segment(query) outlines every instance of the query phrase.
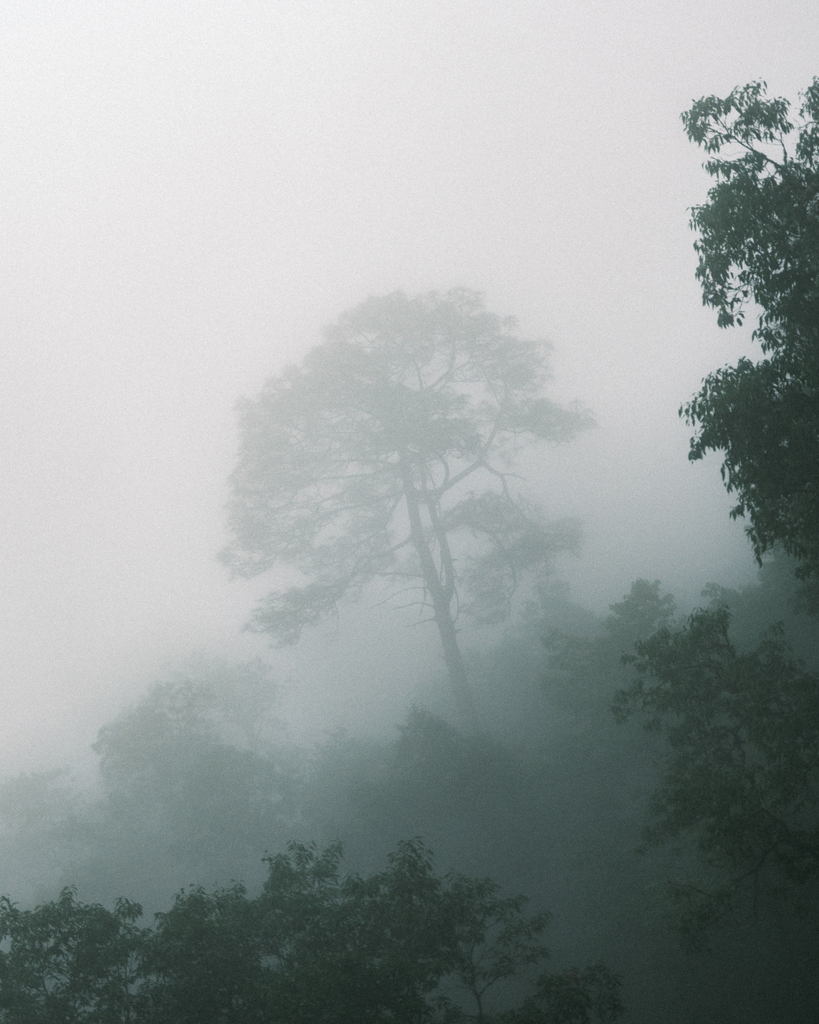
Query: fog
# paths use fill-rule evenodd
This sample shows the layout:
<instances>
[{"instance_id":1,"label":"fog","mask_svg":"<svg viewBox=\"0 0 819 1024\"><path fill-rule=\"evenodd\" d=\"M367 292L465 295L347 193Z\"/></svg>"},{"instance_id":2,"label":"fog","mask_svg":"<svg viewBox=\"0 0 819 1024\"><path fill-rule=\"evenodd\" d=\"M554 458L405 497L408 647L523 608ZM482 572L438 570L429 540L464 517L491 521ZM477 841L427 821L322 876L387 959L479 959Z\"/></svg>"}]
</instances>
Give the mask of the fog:
<instances>
[{"instance_id":1,"label":"fog","mask_svg":"<svg viewBox=\"0 0 819 1024\"><path fill-rule=\"evenodd\" d=\"M11 0L0 6L2 301L0 305L0 477L3 481L0 614L0 892L32 903L76 882L82 900L132 896L159 910L181 884L261 878L260 857L290 840L344 841L355 868L371 870L398 839L423 834L444 868L489 875L555 913L548 943L562 965L602 959L624 974L631 1021L772 1020L765 973L812 1007L799 926L781 912L762 909L781 947L751 928L718 938L715 959L687 960L654 898L674 857L696 864L686 849L635 856L660 755L653 736L613 723L610 700L626 679L617 642L634 644L627 615L607 633L603 619L637 579L660 582L686 614L708 583L748 588L758 569L714 457L688 462L690 430L677 413L711 370L757 353L747 326L722 332L702 302L688 209L704 201L710 181L679 119L695 99L764 78L772 95L796 98L815 76L819 6L744 0L690 0L686 3L518 0L141 0ZM463 288L483 293L488 311L518 317L519 335L551 343L550 399L591 410L597 424L565 445L537 447L521 459L522 486L555 520L574 516L583 525L580 551L559 555L538 608L490 630L458 623L481 714L481 729L457 731L435 624L383 602L376 588L283 651L244 628L259 598L289 582L283 573L233 580L217 556L229 541L225 509L240 442L236 404L323 340L323 329L370 296ZM772 562L762 588L734 596L743 643L785 602L782 563ZM540 641L551 630L590 639L576 661ZM815 630L785 612L799 653L817 659Z\"/></svg>"},{"instance_id":2,"label":"fog","mask_svg":"<svg viewBox=\"0 0 819 1024\"><path fill-rule=\"evenodd\" d=\"M555 515L577 515L584 521L584 549L558 566L576 601L602 612L639 576L660 579L686 603L708 580L737 584L755 573L741 525L729 521L716 461L687 464L687 430L676 413L707 371L751 350L748 331L720 332L700 303L686 209L704 198L708 181L678 119L692 99L764 76L774 94L795 96L814 74L818 13L801 5L697 0L683 5L526 2L218 2L28 2L4 4L0 18L3 280L0 419L3 484L2 771L81 761L99 728L177 660L201 650L237 659L268 655L287 681L285 708L296 737L367 719L389 726L402 715L417 667L435 667L437 654L385 610L373 611L381 641L355 642L332 626L282 656L240 629L270 581L230 582L215 556L226 541L223 508L237 443L234 403L319 340L323 326L369 295L464 286L483 291L490 310L519 317L521 333L552 341L555 397L591 407L600 426L528 467L532 485Z\"/></svg>"}]
</instances>

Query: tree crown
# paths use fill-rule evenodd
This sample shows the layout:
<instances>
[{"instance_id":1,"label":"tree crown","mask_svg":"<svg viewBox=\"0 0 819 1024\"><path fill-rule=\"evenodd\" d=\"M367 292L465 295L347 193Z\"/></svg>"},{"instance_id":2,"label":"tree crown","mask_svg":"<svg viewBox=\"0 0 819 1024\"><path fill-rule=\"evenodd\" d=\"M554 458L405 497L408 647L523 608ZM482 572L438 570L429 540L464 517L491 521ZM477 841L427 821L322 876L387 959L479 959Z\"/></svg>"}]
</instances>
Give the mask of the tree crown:
<instances>
[{"instance_id":1,"label":"tree crown","mask_svg":"<svg viewBox=\"0 0 819 1024\"><path fill-rule=\"evenodd\" d=\"M307 579L306 585L271 595L256 612L251 625L286 643L297 640L303 627L332 610L343 594L357 595L372 579L382 578L399 590L421 587L423 603L439 583L441 592L436 619L457 595L456 578L474 591L473 609L488 617L501 617L523 559L534 565L576 540L574 526L546 524L536 507L514 498L510 489L510 471L521 448L536 441L566 441L592 422L580 409L564 409L542 396L548 377L546 344L517 337L514 319L488 313L479 294L461 289L410 297L399 292L369 300L343 315L299 366L292 366L268 381L258 398L241 404L242 444L228 516L235 541L221 556L237 576L255 576L278 564L294 566ZM457 571L448 542L455 533L487 542L488 561L465 552Z\"/></svg>"}]
</instances>

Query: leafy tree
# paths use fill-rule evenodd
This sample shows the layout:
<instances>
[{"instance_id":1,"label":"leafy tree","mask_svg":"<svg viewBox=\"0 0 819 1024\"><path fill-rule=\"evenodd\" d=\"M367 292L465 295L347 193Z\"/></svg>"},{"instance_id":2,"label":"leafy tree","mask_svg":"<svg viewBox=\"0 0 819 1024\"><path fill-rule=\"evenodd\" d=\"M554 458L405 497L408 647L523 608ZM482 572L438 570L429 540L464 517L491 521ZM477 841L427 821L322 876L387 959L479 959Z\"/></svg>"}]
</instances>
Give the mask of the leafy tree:
<instances>
[{"instance_id":1,"label":"leafy tree","mask_svg":"<svg viewBox=\"0 0 819 1024\"><path fill-rule=\"evenodd\" d=\"M383 870L366 875L340 873L342 846L337 843L320 852L314 846L291 843L288 853L268 858L269 875L262 893L252 901L239 886L209 894L198 888L179 895L170 913L159 916L152 966L157 978L154 1005L164 1005L167 1021L190 1022L266 1020L294 1024L386 1024L390 1021L422 1022L493 1021L506 1018L486 1014L485 994L497 982L542 963L548 954L541 940L548 914L526 915L524 896L502 897L494 881L455 874L441 876L435 872L431 853L420 840L400 842ZM579 985L591 1007L601 972L609 978L616 1004L619 981L598 964L583 972L566 972L567 983ZM473 997L476 1014L470 1014L452 1000L453 984ZM536 1019L562 1024L593 1020L561 1012ZM559 987L564 975L541 975L540 988Z\"/></svg>"},{"instance_id":2,"label":"leafy tree","mask_svg":"<svg viewBox=\"0 0 819 1024\"><path fill-rule=\"evenodd\" d=\"M277 644L295 643L305 627L333 611L343 595L357 596L375 579L429 609L439 631L451 684L465 714L471 716L471 695L457 638L456 621L461 610L486 623L504 619L521 572L548 564L556 552L577 544L577 527L571 522L548 523L538 507L513 492L511 469L523 448L536 442L566 442L592 422L580 409L562 409L542 395L547 376L545 344L518 338L514 320L487 312L479 295L463 289L411 297L398 293L372 299L344 314L303 362L270 379L257 399L241 404L242 445L228 514L234 542L221 556L235 574L253 578L278 564L294 566L307 582L270 594L255 611L249 628L269 633Z\"/></svg>"},{"instance_id":3,"label":"leafy tree","mask_svg":"<svg viewBox=\"0 0 819 1024\"><path fill-rule=\"evenodd\" d=\"M742 325L750 302L760 309L754 334L764 356L757 363L745 358L706 377L699 393L679 411L696 430L688 457L695 461L711 450L723 452L722 474L728 491L738 496L731 516L749 516L748 533L760 564L764 552L780 547L798 561L797 576L819 577L819 79L815 79L805 94L795 124L787 100L767 98L765 82L752 83L724 98L701 98L682 116L687 135L710 155L704 167L715 180L706 203L691 210L704 303L716 309L720 327ZM779 623L739 648L729 636L728 592L712 586L713 607L696 611L684 624L667 624L639 643L630 661L637 679L619 695L616 709L621 718L640 710L666 743L662 778L653 800L654 821L645 834L649 845L687 836L708 871L671 887L691 939L709 922L740 907L744 898L755 912L759 895L788 895L805 905L814 900L819 863L816 786L819 769L819 680L794 654ZM800 595L804 606L815 604L815 586Z\"/></svg>"},{"instance_id":4,"label":"leafy tree","mask_svg":"<svg viewBox=\"0 0 819 1024\"><path fill-rule=\"evenodd\" d=\"M716 370L705 379L701 391L680 411L696 429L688 458L698 460L711 450L723 452L722 474L728 490L738 496L731 516L749 516L747 531L758 557L778 543L803 562L798 571L803 576L819 575L819 79L815 79L802 98L797 124L792 123L786 99L767 99L765 83L757 82L735 90L725 100L714 96L699 99L682 117L688 137L711 155L704 168L716 180L705 204L692 209L691 225L700 234L695 244L704 303L716 309L720 327L742 324L748 304L752 301L761 309L754 335L765 357L756 363L744 357L736 366Z\"/></svg>"},{"instance_id":5,"label":"leafy tree","mask_svg":"<svg viewBox=\"0 0 819 1024\"><path fill-rule=\"evenodd\" d=\"M739 652L729 638L730 614L724 606L696 610L682 626L665 626L636 645L636 654L627 659L636 676L631 686L619 693L614 711L622 719L638 711L647 718L648 729L663 735L667 746L660 784L652 799L653 822L644 833L649 846L680 837L690 837L710 870L712 882L673 883L672 894L683 910L683 924L689 938L695 937L707 923L747 902L753 909L760 894L793 895L809 903L816 897L811 885L819 876L819 804L815 790L819 775L819 676L808 672L793 655L783 637L781 625L772 627L753 649Z\"/></svg>"},{"instance_id":6,"label":"leafy tree","mask_svg":"<svg viewBox=\"0 0 819 1024\"><path fill-rule=\"evenodd\" d=\"M339 873L342 846L335 844L319 855L312 846L291 845L289 856L280 855L269 861L270 874L260 901L266 952L278 965L270 980L270 994L275 1005L286 1008L283 1019L307 1022L325 1020L359 1022L390 1020L422 1021L432 1016L428 999L448 965L451 945L450 925L444 913L444 882L433 870L431 856L419 841L401 843L389 857L387 869L365 876Z\"/></svg>"},{"instance_id":7,"label":"leafy tree","mask_svg":"<svg viewBox=\"0 0 819 1024\"><path fill-rule=\"evenodd\" d=\"M75 889L65 888L57 899L31 910L21 910L6 897L0 899L0 1020L37 1024L49 1022L112 1024L140 1019L141 1001L141 959L147 934L135 924L143 914L141 906L124 899L117 900L113 912L100 905L88 905L77 902Z\"/></svg>"},{"instance_id":8,"label":"leafy tree","mask_svg":"<svg viewBox=\"0 0 819 1024\"><path fill-rule=\"evenodd\" d=\"M254 903L241 883L209 891L200 886L193 886L178 893L170 910L156 915L156 925L145 951L144 966L148 1020L155 1024L180 1024L184 1022L238 1024L262 1019L263 992L262 987L263 968L260 951L258 917Z\"/></svg>"}]
</instances>

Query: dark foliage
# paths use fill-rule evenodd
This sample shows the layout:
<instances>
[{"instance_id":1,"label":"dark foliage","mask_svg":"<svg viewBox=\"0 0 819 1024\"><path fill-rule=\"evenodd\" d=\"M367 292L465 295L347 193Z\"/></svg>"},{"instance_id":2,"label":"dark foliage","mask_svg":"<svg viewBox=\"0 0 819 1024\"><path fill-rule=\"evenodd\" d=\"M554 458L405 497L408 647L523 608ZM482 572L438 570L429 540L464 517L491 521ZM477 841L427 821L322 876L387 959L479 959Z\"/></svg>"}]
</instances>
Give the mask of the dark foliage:
<instances>
[{"instance_id":1,"label":"dark foliage","mask_svg":"<svg viewBox=\"0 0 819 1024\"><path fill-rule=\"evenodd\" d=\"M661 782L652 800L653 823L646 832L647 842L655 844L689 834L719 882L709 890L704 883L674 886L675 897L685 906L684 925L695 931L745 898L750 904L764 892L777 895L791 894L796 886L802 899L813 900L813 888L804 888L819 876L819 802L815 791L819 777L819 677L804 670L785 642L781 625L770 628L754 649L739 653L729 638L730 615L726 607L698 610L679 628L664 627L636 645L636 654L628 659L636 675L634 683L619 694L615 709L621 719L638 710L647 716L647 727L663 736L670 752L664 756Z\"/></svg>"},{"instance_id":2,"label":"dark foliage","mask_svg":"<svg viewBox=\"0 0 819 1024\"><path fill-rule=\"evenodd\" d=\"M196 886L180 893L169 912L158 914L154 929L137 927L142 908L121 899L114 910L78 903L71 889L31 911L20 911L6 899L0 905L0 1020L41 1024L232 1024L368 1024L494 1021L484 1010L484 995L499 981L540 966L548 954L541 940L547 915L526 915L524 897L503 897L492 880L435 873L430 852L418 840L401 843L389 857L387 868L367 876L340 873L341 848L338 844L319 853L314 846L291 844L289 854L268 858L268 878L260 895L251 899L241 884L211 891ZM504 1013L502 1020L554 1024L604 1024L620 1017L619 980L605 967L599 964L555 976L542 970L534 994L519 1010ZM459 993L472 1003L463 1009Z\"/></svg>"},{"instance_id":3,"label":"dark foliage","mask_svg":"<svg viewBox=\"0 0 819 1024\"><path fill-rule=\"evenodd\" d=\"M738 496L731 515L749 517L748 532L758 557L779 543L802 562L797 570L805 577L819 574L819 78L805 91L796 126L789 118L789 102L766 97L765 83L752 83L722 99L712 96L698 100L683 117L687 135L711 156L704 167L716 181L705 204L692 210L704 303L717 309L719 326L741 325L749 301L762 307L754 334L766 358L755 362L743 357L736 366L719 369L705 379L701 390L681 411L698 430L691 442L690 459L700 459L710 450L723 452L722 473L727 489Z\"/></svg>"}]
</instances>

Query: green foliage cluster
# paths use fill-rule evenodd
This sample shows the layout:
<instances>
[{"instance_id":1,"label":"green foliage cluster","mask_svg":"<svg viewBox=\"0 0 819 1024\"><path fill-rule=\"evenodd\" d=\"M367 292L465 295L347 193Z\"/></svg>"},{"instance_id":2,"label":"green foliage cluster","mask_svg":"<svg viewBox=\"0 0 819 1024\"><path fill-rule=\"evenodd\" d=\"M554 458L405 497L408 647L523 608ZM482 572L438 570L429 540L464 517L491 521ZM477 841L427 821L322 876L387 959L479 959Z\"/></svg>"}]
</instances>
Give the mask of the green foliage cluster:
<instances>
[{"instance_id":1,"label":"green foliage cluster","mask_svg":"<svg viewBox=\"0 0 819 1024\"><path fill-rule=\"evenodd\" d=\"M6 897L0 899L0 1020L12 1022L92 1022L109 1023L140 1020L139 1011L144 1001L140 987L146 933L137 925L143 909L135 903L119 898L114 909L77 902L75 889L65 888L56 900L31 910L21 910Z\"/></svg>"},{"instance_id":2,"label":"green foliage cluster","mask_svg":"<svg viewBox=\"0 0 819 1024\"><path fill-rule=\"evenodd\" d=\"M542 969L531 993L518 1008L495 1014L485 1012L486 993L498 982L542 964L548 954L541 938L548 915L526 915L524 897L503 897L493 881L459 875L438 876L430 852L418 840L402 842L389 856L387 868L367 876L340 873L341 844L318 852L314 846L291 844L289 853L268 858L268 877L260 894L252 899L240 883L212 891L196 886L178 894L170 910L156 915L155 927L140 927L141 906L121 899L112 910L79 902L72 888L33 910L20 910L6 898L0 901L0 1020L30 1024L186 1024L246 1024L253 1021L288 1024L372 1024L482 1021L509 1024L604 1024L620 1018L619 980L602 963L553 975Z\"/></svg>"},{"instance_id":3,"label":"green foliage cluster","mask_svg":"<svg viewBox=\"0 0 819 1024\"><path fill-rule=\"evenodd\" d=\"M715 180L706 203L692 210L704 303L716 309L722 328L741 324L750 301L761 309L754 335L766 357L755 363L747 359L712 373L681 413L698 430L691 442L690 459L701 459L710 449L723 452L722 474L728 491L739 495L732 516L749 516L748 532L760 565L765 551L778 551L777 566L789 565L803 581L819 575L819 78L804 93L797 125L791 122L787 100L767 98L765 83L752 83L724 98L704 97L682 116L687 135L711 156L704 168ZM652 821L644 834L650 846L686 839L699 856L693 878L670 883L688 941L695 941L707 925L745 905L756 914L761 897L788 898L815 915L819 872L819 664L808 668L790 645L781 619L741 624L742 646L732 642L730 604L744 604L722 588L711 586L712 606L698 609L685 622L661 621L623 657L634 678L617 696L614 709L621 721L637 711L662 741L660 782L649 805ZM817 610L815 582L801 589L802 610ZM815 652L815 626L807 631Z\"/></svg>"},{"instance_id":4,"label":"green foliage cluster","mask_svg":"<svg viewBox=\"0 0 819 1024\"><path fill-rule=\"evenodd\" d=\"M753 649L739 652L729 638L730 613L725 606L696 610L681 626L663 628L636 645L636 654L627 658L637 679L618 694L615 710L621 719L639 710L647 719L647 727L663 736L669 752L664 756L661 782L651 801L652 824L646 831L647 842L655 844L690 835L712 871L713 887L707 888L704 882L671 885L675 897L684 909L683 924L691 937L712 919L744 901L752 905L763 889L779 896L790 893L810 903L816 895L804 887L819 876L819 800L815 789L819 778L819 675L807 671L786 644L782 623L770 628Z\"/></svg>"},{"instance_id":5,"label":"green foliage cluster","mask_svg":"<svg viewBox=\"0 0 819 1024\"><path fill-rule=\"evenodd\" d=\"M765 83L757 82L736 90L724 99L712 96L699 100L682 116L687 135L711 156L704 167L716 181L706 203L693 209L691 221L699 236L695 246L699 256L697 275L702 285L704 303L717 309L720 327L742 324L747 305L753 301L761 309L754 335L766 357L756 363L744 357L736 366L718 369L704 380L701 391L680 411L698 431L691 441L690 459L700 459L710 450L723 452L722 474L728 490L738 496L731 515L750 517L748 532L758 557L779 543L802 563L798 571L804 576L819 575L819 258L819 78L804 93L797 123L791 122L787 100L767 98Z\"/></svg>"},{"instance_id":6,"label":"green foliage cluster","mask_svg":"<svg viewBox=\"0 0 819 1024\"><path fill-rule=\"evenodd\" d=\"M710 603L687 616L676 617L671 596L662 594L659 583L638 580L592 636L548 635L549 676L576 690L607 678L612 709L621 725L635 717L645 724L653 770L643 776L650 784L640 807L645 819L641 852L660 868L651 883L687 949L724 963L733 942L740 946L742 963L758 962L766 993L778 992L787 1019L799 1020L816 993L807 979L816 977L819 943L815 922L819 895L819 661L815 627L798 599L804 588L793 577L793 563L781 555L762 566L759 584L739 592L712 585L703 592ZM791 952L775 966L769 935ZM772 1010L759 1007L747 1019L767 1020ZM731 974L752 983L743 966L734 962ZM711 1013L717 1001L713 991L708 1001Z\"/></svg>"}]
</instances>

